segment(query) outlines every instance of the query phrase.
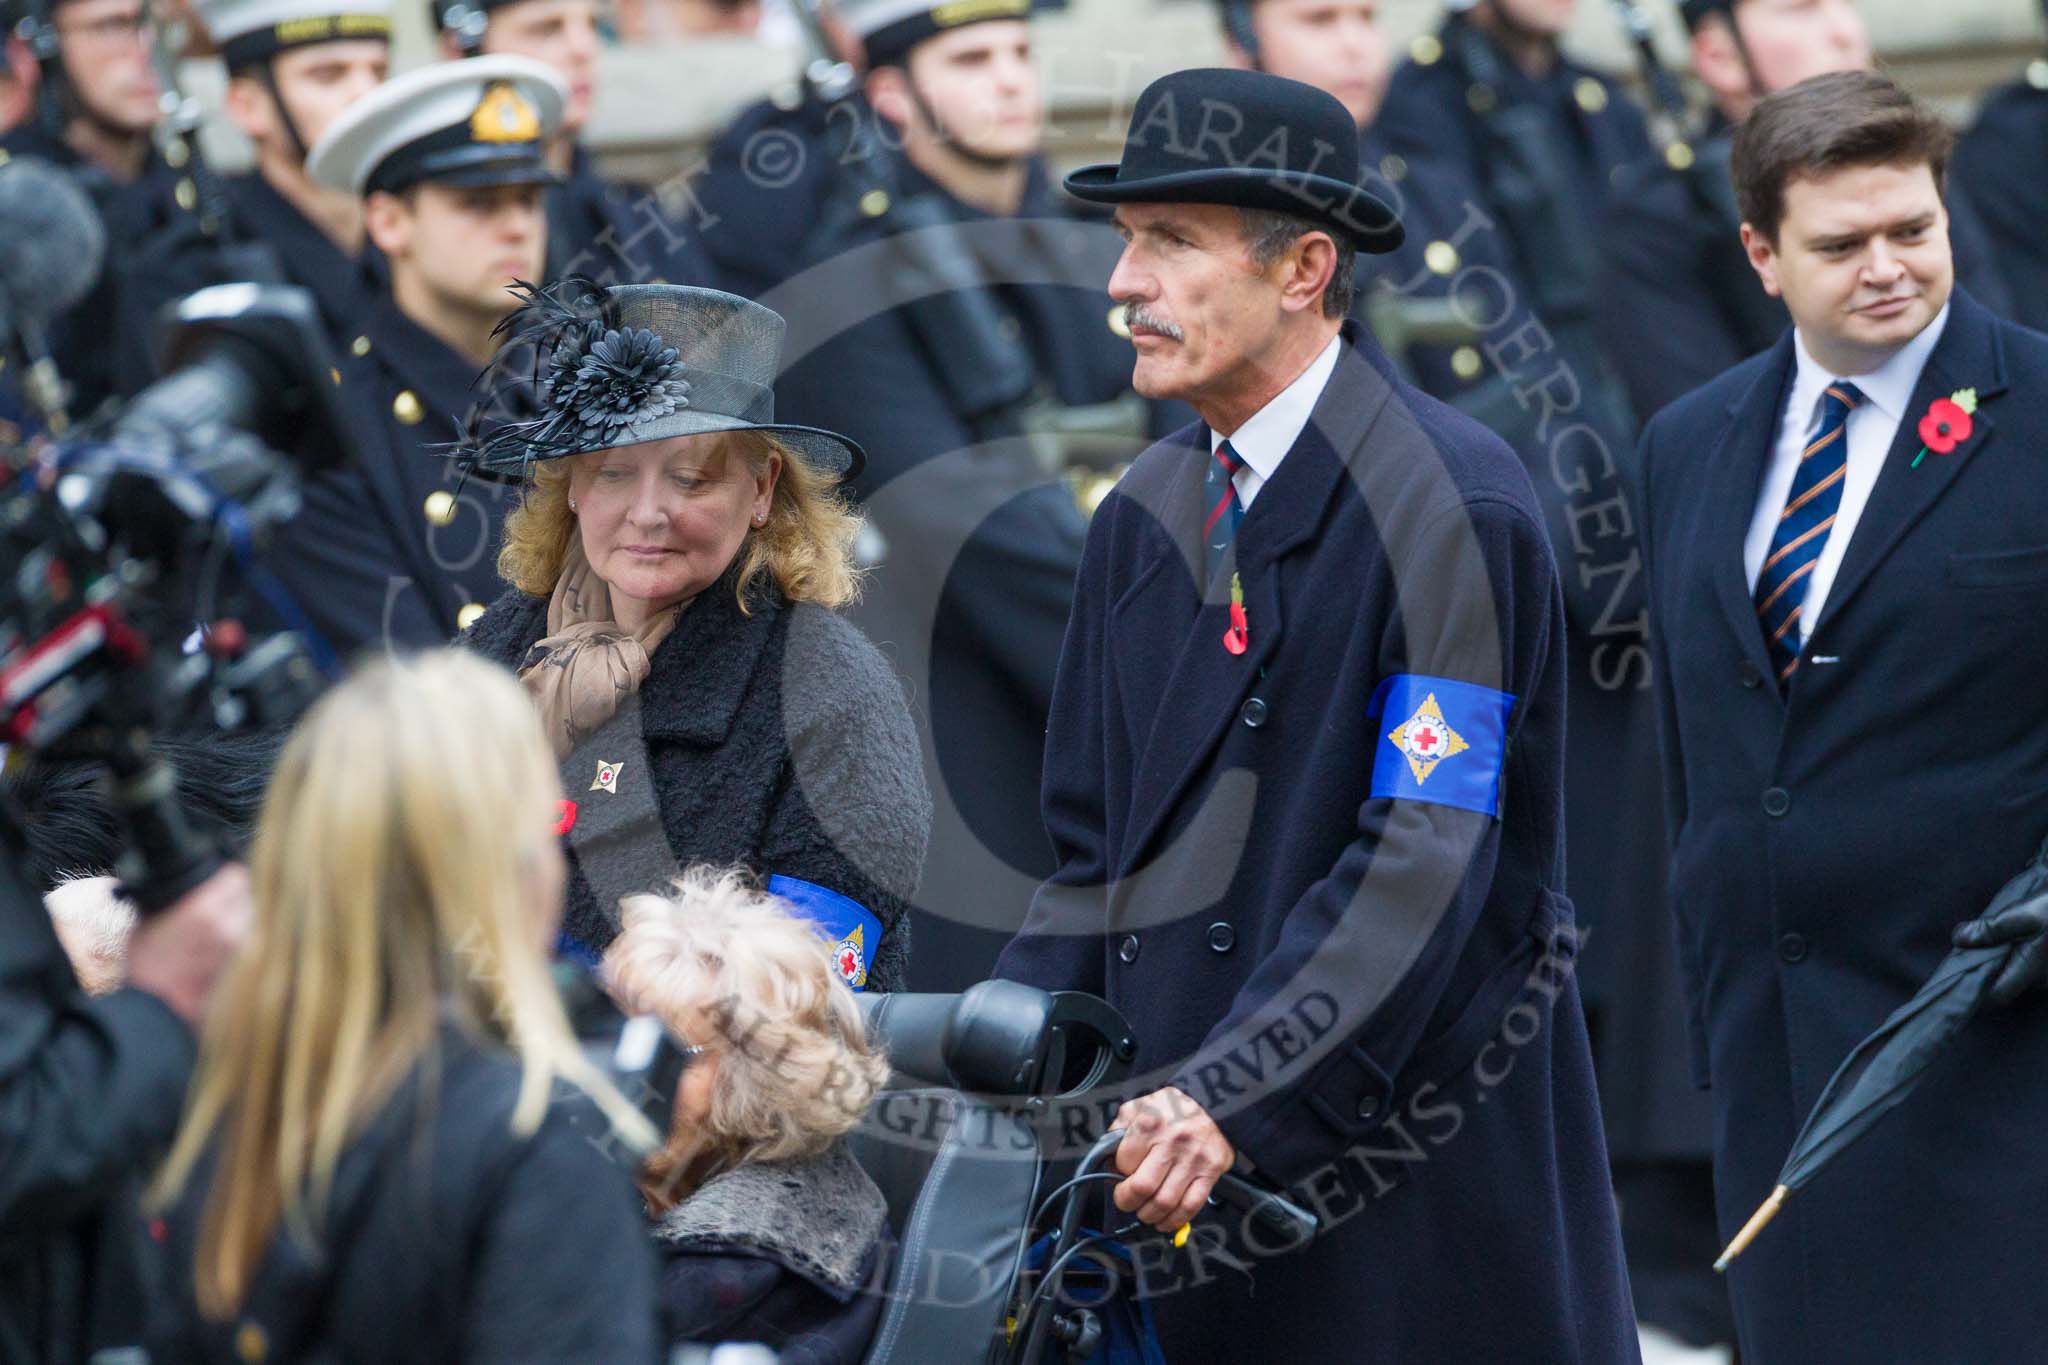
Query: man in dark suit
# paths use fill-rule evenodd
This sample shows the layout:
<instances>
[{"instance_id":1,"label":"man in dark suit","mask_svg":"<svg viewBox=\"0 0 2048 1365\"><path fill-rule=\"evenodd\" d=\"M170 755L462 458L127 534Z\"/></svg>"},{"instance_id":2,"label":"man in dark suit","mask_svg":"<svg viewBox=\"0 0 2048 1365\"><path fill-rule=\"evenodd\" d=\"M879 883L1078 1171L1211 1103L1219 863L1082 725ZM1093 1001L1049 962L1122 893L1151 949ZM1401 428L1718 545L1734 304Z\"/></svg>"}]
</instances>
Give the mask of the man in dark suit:
<instances>
[{"instance_id":1,"label":"man in dark suit","mask_svg":"<svg viewBox=\"0 0 2048 1365\"><path fill-rule=\"evenodd\" d=\"M1630 165L1607 209L1601 232L1603 271L1597 295L1601 338L1642 420L1741 360L1771 346L1789 322L1782 303L1758 289L1737 237L1739 218L1727 172L1732 131L1760 98L1819 74L1869 68L1874 60L1866 26L1854 0L1785 4L1769 0L1683 0L1693 70L1713 102L1702 136L1673 150ZM1948 195L1951 235L1960 280L1988 308L2011 317L2003 250L1998 251L1960 183ZM2000 174L2013 183L2030 184L2039 177Z\"/></svg>"},{"instance_id":2,"label":"man in dark suit","mask_svg":"<svg viewBox=\"0 0 2048 1365\"><path fill-rule=\"evenodd\" d=\"M1140 392L1190 401L1204 419L1145 452L1092 522L1051 713L1043 807L1060 862L998 966L999 976L1103 994L1131 1021L1137 1074L1120 1089L1117 1207L1164 1231L1194 1220L1219 1173L1241 1162L1316 1208L1323 1230L1312 1244L1283 1251L1262 1229L1195 1222L1186 1247L1140 1246L1139 1282L1172 1359L1621 1362L1638 1357L1572 960L1577 940L1561 883L1564 630L1557 575L1527 475L1497 437L1397 380L1363 329L1346 319L1358 251L1383 252L1400 241L1399 221L1358 184L1355 125L1325 92L1259 72L1189 70L1158 80L1138 100L1122 164L1075 172L1069 191L1113 205L1127 244L1109 289L1129 306Z\"/></svg>"},{"instance_id":3,"label":"man in dark suit","mask_svg":"<svg viewBox=\"0 0 2048 1365\"><path fill-rule=\"evenodd\" d=\"M1661 412L1643 439L1652 618L1673 850L1673 890L1692 1026L1695 1081L1713 1088L1717 1206L1726 1238L1770 1191L1799 1126L1842 1057L1910 995L2048 832L2048 722L2039 685L2048 657L2039 626L2048 607L2048 339L1996 319L1954 284L1941 192L1950 130L1884 78L1854 71L1819 77L1762 101L1736 134L1732 160L1748 260L1795 320L1787 337ZM1743 1358L1771 1362L2020 1360L2038 1356L2048 1311L2028 1271L2048 1258L2048 1168L2039 1151L2048 1112L2037 1078L2048 1068L2048 996L2035 993L1978 1016L1906 1104L1802 1192L1729 1273ZM2021 957L2011 993L2037 984L2042 954ZM1998 928L2039 941L2039 906Z\"/></svg>"}]
</instances>

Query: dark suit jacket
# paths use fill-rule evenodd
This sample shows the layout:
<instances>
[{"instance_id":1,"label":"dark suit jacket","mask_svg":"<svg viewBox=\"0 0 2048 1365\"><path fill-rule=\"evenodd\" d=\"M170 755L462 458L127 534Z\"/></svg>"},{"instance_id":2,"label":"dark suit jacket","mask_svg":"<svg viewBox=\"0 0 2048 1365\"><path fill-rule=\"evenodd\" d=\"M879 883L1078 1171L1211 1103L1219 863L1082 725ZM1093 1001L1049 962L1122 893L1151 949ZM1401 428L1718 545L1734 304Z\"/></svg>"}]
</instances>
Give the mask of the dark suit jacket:
<instances>
[{"instance_id":1,"label":"dark suit jacket","mask_svg":"<svg viewBox=\"0 0 2048 1365\"><path fill-rule=\"evenodd\" d=\"M1256 1263L1256 1299L1235 1275L1152 1300L1170 1357L1370 1361L1637 1360L1579 997L1571 981L1572 909L1562 890L1563 625L1557 576L1528 481L1511 452L1477 425L1392 379L1383 356L1351 325L1345 351L1308 427L1246 514L1235 544L1250 642L1242 656L1225 651L1226 596L1195 590L1208 429L1192 426L1144 454L1093 521L1052 709L1043 809L1061 861L997 971L1035 985L1103 993L1130 1019L1138 1046L1131 1095L1173 1082L1196 1098L1259 1170L1321 1204L1330 1235L1281 1264ZM1400 761L1387 732L1406 720L1373 704L1380 682L1401 672L1456 679L1511 693L1500 816L1371 794L1375 762ZM1375 1156L1409 1150L1395 1170Z\"/></svg>"},{"instance_id":2,"label":"dark suit jacket","mask_svg":"<svg viewBox=\"0 0 2048 1365\"><path fill-rule=\"evenodd\" d=\"M1673 846L1673 887L1692 1023L1696 1079L1714 1089L1717 1200L1725 1237L1768 1195L1798 1127L1844 1054L1916 990L1948 950L1952 926L1977 914L2048 832L2048 638L2048 339L1997 320L1961 291L1930 359L1787 693L1779 695L1744 575L1743 543L1793 367L1791 337L1669 407L1644 436L1654 641ZM1973 1022L1911 1100L1795 1198L1730 1272L1744 1356L1768 1362L2020 1360L2038 1357L2048 1313L2030 1270L2048 1261L2048 1166L2039 1155L2048 1116L2048 998L2037 996ZM1915 467L1918 417L1932 400L1968 386L1980 396L1970 440Z\"/></svg>"}]
</instances>

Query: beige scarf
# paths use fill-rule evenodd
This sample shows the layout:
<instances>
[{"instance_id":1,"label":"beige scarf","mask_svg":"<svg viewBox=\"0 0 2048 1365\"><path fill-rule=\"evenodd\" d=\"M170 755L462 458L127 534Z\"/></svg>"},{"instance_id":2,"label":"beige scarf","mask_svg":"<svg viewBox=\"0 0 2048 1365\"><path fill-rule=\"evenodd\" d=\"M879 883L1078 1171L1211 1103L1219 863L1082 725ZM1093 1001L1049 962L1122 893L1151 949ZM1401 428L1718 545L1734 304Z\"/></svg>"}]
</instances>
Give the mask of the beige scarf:
<instances>
[{"instance_id":1,"label":"beige scarf","mask_svg":"<svg viewBox=\"0 0 2048 1365\"><path fill-rule=\"evenodd\" d=\"M674 627L688 600L656 613L636 631L626 631L614 621L609 589L587 561L578 535L572 534L564 566L548 605L545 637L533 647L519 676L541 713L545 731L558 759L566 758L578 744L612 718L623 698L637 691L650 670L652 656Z\"/></svg>"}]
</instances>

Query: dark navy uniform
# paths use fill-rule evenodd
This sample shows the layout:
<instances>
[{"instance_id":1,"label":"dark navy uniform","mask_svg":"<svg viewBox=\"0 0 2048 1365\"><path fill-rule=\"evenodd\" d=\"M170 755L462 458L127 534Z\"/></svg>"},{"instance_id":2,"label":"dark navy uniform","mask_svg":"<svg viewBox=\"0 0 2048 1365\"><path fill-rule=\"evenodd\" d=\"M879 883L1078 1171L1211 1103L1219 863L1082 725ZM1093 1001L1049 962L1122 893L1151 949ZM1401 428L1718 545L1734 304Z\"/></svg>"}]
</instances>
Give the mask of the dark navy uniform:
<instances>
[{"instance_id":1,"label":"dark navy uniform","mask_svg":"<svg viewBox=\"0 0 2048 1365\"><path fill-rule=\"evenodd\" d=\"M1534 481L1561 570L1567 611L1571 732L1566 779L1570 886L1591 933L1581 980L1591 1006L1610 1132L1617 1155L1702 1147L1706 1112L1683 1084L1682 1023L1671 1001L1672 968L1662 906L1667 857L1656 815L1659 784L1631 463L1636 428L1626 392L1602 351L1594 323L1602 279L1596 228L1623 172L1651 152L1645 118L1613 81L1559 56L1548 74L1532 78L1464 18L1454 16L1438 33L1419 39L1394 77L1377 127L1397 153L1453 184L1456 221L1431 225L1442 239L1425 247L1424 287L1449 294L1482 334L1472 342L1422 355L1417 382L1483 421L1515 446Z\"/></svg>"},{"instance_id":2,"label":"dark navy uniform","mask_svg":"<svg viewBox=\"0 0 2048 1365\"><path fill-rule=\"evenodd\" d=\"M131 347L134 372L144 382L154 371L146 351L154 320L166 304L209 285L239 280L292 284L310 290L331 342L343 347L361 332L369 300L382 285L381 263L373 252L362 258L348 254L257 173L221 179L228 214L219 234L204 231L195 215L184 215L140 247L141 268L127 272L122 288L123 344Z\"/></svg>"},{"instance_id":3,"label":"dark navy uniform","mask_svg":"<svg viewBox=\"0 0 2048 1365\"><path fill-rule=\"evenodd\" d=\"M805 261L826 263L825 284L766 296L791 322L790 362L777 397L789 419L848 433L870 453L867 469L854 486L880 539L880 565L856 619L901 667L916 667L903 642L929 641L930 675L909 677L913 699L929 708L938 766L976 844L938 826L920 895L919 989L958 989L981 977L1012 926L977 933L946 915L1003 903L989 880L986 849L1017 875L1013 916L1052 865L1037 806L1047 710L1086 527L1071 490L1023 436L1036 404L1062 407L1122 403L1130 430L1151 428L1153 411L1131 391L1132 349L1109 329L1112 302L1102 288L1117 255L1118 239L1105 225L1079 220L1037 165L1017 215L999 220L960 202L905 163L894 170L897 208L879 219L850 212L828 222L806 247ZM834 319L834 310L888 297L905 277L889 246L898 222L941 226L957 233L924 263L985 284L912 307L859 306L853 326ZM923 585L946 585L935 607L924 602ZM981 348L984 360L959 354L959 341ZM1125 460L1143 447L1143 434L1128 442Z\"/></svg>"},{"instance_id":4,"label":"dark navy uniform","mask_svg":"<svg viewBox=\"0 0 2048 1365\"><path fill-rule=\"evenodd\" d=\"M715 270L719 287L755 299L801 269L806 240L814 234L844 176L860 174L865 158L875 155L872 109L856 94L831 105L821 100L780 101L765 99L745 108L717 138L691 190L703 222L702 244Z\"/></svg>"},{"instance_id":5,"label":"dark navy uniform","mask_svg":"<svg viewBox=\"0 0 2048 1365\"><path fill-rule=\"evenodd\" d=\"M513 489L501 484L470 480L448 511L457 475L447 455L477 397L472 390L477 368L403 314L387 295L374 304L343 368L343 401L361 461L355 467L314 481L306 492L306 508L286 532L292 550L279 575L327 642L343 655L383 641L399 648L443 644L453 636L502 591L495 563L501 519L513 504Z\"/></svg>"},{"instance_id":6,"label":"dark navy uniform","mask_svg":"<svg viewBox=\"0 0 2048 1365\"><path fill-rule=\"evenodd\" d=\"M271 557L274 572L334 650L345 655L373 645L422 646L444 643L477 618L501 590L495 566L499 529L513 497L507 486L472 481L456 496L455 443L480 397L474 387L478 368L403 312L387 288L370 305L362 331L348 343L339 382L359 460L308 483L302 514L278 536ZM461 186L549 184L540 149L559 122L565 92L552 70L523 57L484 57L417 69L382 86L341 115L307 157L308 175L331 188L396 193L423 182ZM527 395L497 393L489 401L520 407ZM509 409L496 415L514 421L523 413Z\"/></svg>"},{"instance_id":7,"label":"dark navy uniform","mask_svg":"<svg viewBox=\"0 0 2048 1365\"><path fill-rule=\"evenodd\" d=\"M1048 732L1044 811L1060 863L997 969L1002 977L1105 995L1133 1024L1139 1073L1125 1094L1176 1083L1211 1113L1242 1155L1320 1214L1324 1231L1310 1247L1284 1254L1237 1240L1156 1262L1145 1287L1170 1360L1635 1362L1639 1359L1572 959L1573 907L1562 891L1565 640L1557 573L1530 483L1511 451L1469 419L1399 382L1362 329L1346 323L1336 368L1303 432L1245 513L1234 542L1248 634L1242 654L1225 647L1229 602L1197 585L1211 432L1197 424L1144 454L1092 522ZM1445 740L1426 720L1440 702L1463 748L1405 792L1407 755ZM1462 758L1481 789L1497 778L1498 801L1455 806L1433 800ZM1495 698L1490 740L1457 715L1463 688Z\"/></svg>"},{"instance_id":8,"label":"dark navy uniform","mask_svg":"<svg viewBox=\"0 0 2048 1365\"><path fill-rule=\"evenodd\" d=\"M1770 1192L1795 1135L1838 1063L1934 972L1958 923L1976 917L2048 832L2048 721L2039 680L2048 668L2048 530L2048 339L1997 319L1958 289L1787 689L1781 692L1745 576L1744 546L1795 368L1792 335L1660 413L1643 438L1650 577L1678 917L1698 1082L1713 1087L1717 1203L1725 1239ZM2048 1169L2039 1148L2048 1120L2048 994L1973 1018L1908 1100L1799 1193L1729 1271L1744 1358L1784 1365L1851 1361L1982 1362L2038 1359L2048 1320L2035 1269L2048 1260ZM1930 403L1973 387L1979 404L1968 440L1913 467Z\"/></svg>"},{"instance_id":9,"label":"dark navy uniform","mask_svg":"<svg viewBox=\"0 0 2048 1365\"><path fill-rule=\"evenodd\" d=\"M607 286L644 283L711 285L712 266L696 236L666 210L658 195L648 187L602 178L588 150L578 143L572 149L568 173L546 191L548 226L548 278L559 279L569 274L583 274Z\"/></svg>"},{"instance_id":10,"label":"dark navy uniform","mask_svg":"<svg viewBox=\"0 0 2048 1365\"><path fill-rule=\"evenodd\" d=\"M104 171L48 133L40 116L35 116L0 139L0 157L25 156L46 160L72 173L94 202L106 229L106 255L99 280L85 299L51 325L49 339L52 356L72 390L68 408L74 419L86 417L106 399L146 378L146 374L123 374L114 346L108 344L109 322L117 316L127 273L147 268L142 245L174 224L194 221L184 205L196 202L192 179L172 169L153 148L136 180L117 184Z\"/></svg>"},{"instance_id":11,"label":"dark navy uniform","mask_svg":"<svg viewBox=\"0 0 2048 1365\"><path fill-rule=\"evenodd\" d=\"M2048 330L2048 179L2040 169L2048 164L2048 58L2031 63L2025 80L1990 93L1980 111L1976 122L1955 149L1951 184L1974 205L1994 251L2010 295L2010 317L2038 330Z\"/></svg>"}]
</instances>

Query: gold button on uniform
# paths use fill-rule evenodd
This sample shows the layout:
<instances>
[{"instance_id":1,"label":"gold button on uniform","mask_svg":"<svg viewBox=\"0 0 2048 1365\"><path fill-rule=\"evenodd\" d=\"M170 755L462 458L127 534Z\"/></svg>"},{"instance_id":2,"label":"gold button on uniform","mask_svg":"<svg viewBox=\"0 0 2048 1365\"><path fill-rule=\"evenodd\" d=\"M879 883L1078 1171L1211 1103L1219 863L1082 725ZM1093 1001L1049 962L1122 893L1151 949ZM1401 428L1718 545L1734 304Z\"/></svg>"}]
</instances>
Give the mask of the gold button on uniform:
<instances>
[{"instance_id":1,"label":"gold button on uniform","mask_svg":"<svg viewBox=\"0 0 2048 1365\"><path fill-rule=\"evenodd\" d=\"M1129 308L1124 304L1117 304L1109 310L1107 317L1108 328L1117 337L1127 340L1132 336L1128 318Z\"/></svg>"},{"instance_id":2,"label":"gold button on uniform","mask_svg":"<svg viewBox=\"0 0 2048 1365\"><path fill-rule=\"evenodd\" d=\"M1434 35L1425 33L1416 37L1411 43L1409 53L1412 60L1418 65L1429 66L1440 60L1443 54L1442 42Z\"/></svg>"},{"instance_id":3,"label":"gold button on uniform","mask_svg":"<svg viewBox=\"0 0 2048 1365\"><path fill-rule=\"evenodd\" d=\"M459 630L466 630L485 614L487 609L485 605L477 602L470 602L458 610L456 619Z\"/></svg>"},{"instance_id":4,"label":"gold button on uniform","mask_svg":"<svg viewBox=\"0 0 2048 1365\"><path fill-rule=\"evenodd\" d=\"M1450 362L1454 374L1460 379L1469 381L1478 377L1483 367L1479 352L1471 345L1461 345L1453 351Z\"/></svg>"},{"instance_id":5,"label":"gold button on uniform","mask_svg":"<svg viewBox=\"0 0 2048 1365\"><path fill-rule=\"evenodd\" d=\"M238 1328L235 1335L235 1348L238 1355L248 1365L258 1365L267 1358L268 1342L264 1329L255 1323L244 1321Z\"/></svg>"},{"instance_id":6,"label":"gold button on uniform","mask_svg":"<svg viewBox=\"0 0 2048 1365\"><path fill-rule=\"evenodd\" d=\"M185 178L178 181L174 189L174 199L179 208L189 212L195 209L197 202L197 194L196 187L191 179Z\"/></svg>"},{"instance_id":7,"label":"gold button on uniform","mask_svg":"<svg viewBox=\"0 0 2048 1365\"><path fill-rule=\"evenodd\" d=\"M167 165L174 169L182 169L190 160L190 153L182 138L173 137L168 140L162 151L162 155Z\"/></svg>"},{"instance_id":8,"label":"gold button on uniform","mask_svg":"<svg viewBox=\"0 0 2048 1365\"><path fill-rule=\"evenodd\" d=\"M1405 158L1395 153L1389 153L1382 158L1379 167L1382 176L1390 182L1398 183L1408 175L1408 165Z\"/></svg>"},{"instance_id":9,"label":"gold button on uniform","mask_svg":"<svg viewBox=\"0 0 2048 1365\"><path fill-rule=\"evenodd\" d=\"M1497 107L1498 99L1496 92L1490 86L1483 83L1475 83L1468 88L1466 95L1468 106L1473 112L1484 115L1491 112Z\"/></svg>"},{"instance_id":10,"label":"gold button on uniform","mask_svg":"<svg viewBox=\"0 0 2048 1365\"><path fill-rule=\"evenodd\" d=\"M1439 240L1430 242L1425 248L1423 255L1424 262L1428 269L1441 276L1450 276L1457 270L1459 263L1459 256L1455 248L1446 241Z\"/></svg>"},{"instance_id":11,"label":"gold button on uniform","mask_svg":"<svg viewBox=\"0 0 2048 1365\"><path fill-rule=\"evenodd\" d=\"M1608 92L1602 83L1594 77L1588 76L1579 79L1574 86L1574 97L1581 109L1590 114L1600 113L1606 108L1609 102Z\"/></svg>"},{"instance_id":12,"label":"gold button on uniform","mask_svg":"<svg viewBox=\"0 0 2048 1365\"><path fill-rule=\"evenodd\" d=\"M422 404L412 391L404 390L397 395L392 404L393 415L401 424L414 425L423 420L425 414Z\"/></svg>"},{"instance_id":13,"label":"gold button on uniform","mask_svg":"<svg viewBox=\"0 0 2048 1365\"><path fill-rule=\"evenodd\" d=\"M1676 139L1665 148L1665 159L1668 166L1675 171L1684 171L1691 168L1695 162L1695 154L1689 143Z\"/></svg>"},{"instance_id":14,"label":"gold button on uniform","mask_svg":"<svg viewBox=\"0 0 2048 1365\"><path fill-rule=\"evenodd\" d=\"M428 495L424 503L424 514L427 521L437 527L445 527L455 520L457 509L456 498L448 490L436 490Z\"/></svg>"},{"instance_id":15,"label":"gold button on uniform","mask_svg":"<svg viewBox=\"0 0 2048 1365\"><path fill-rule=\"evenodd\" d=\"M358 358L367 356L373 347L367 335L358 335L352 342L350 346L351 353Z\"/></svg>"},{"instance_id":16,"label":"gold button on uniform","mask_svg":"<svg viewBox=\"0 0 2048 1365\"><path fill-rule=\"evenodd\" d=\"M878 218L889 211L892 202L887 192L880 189L874 189L863 195L859 202L860 211L869 218Z\"/></svg>"}]
</instances>

